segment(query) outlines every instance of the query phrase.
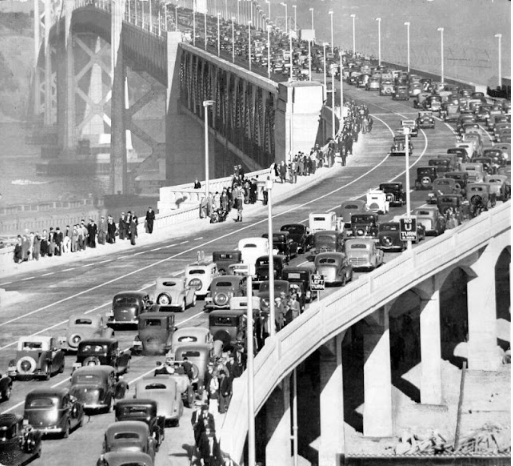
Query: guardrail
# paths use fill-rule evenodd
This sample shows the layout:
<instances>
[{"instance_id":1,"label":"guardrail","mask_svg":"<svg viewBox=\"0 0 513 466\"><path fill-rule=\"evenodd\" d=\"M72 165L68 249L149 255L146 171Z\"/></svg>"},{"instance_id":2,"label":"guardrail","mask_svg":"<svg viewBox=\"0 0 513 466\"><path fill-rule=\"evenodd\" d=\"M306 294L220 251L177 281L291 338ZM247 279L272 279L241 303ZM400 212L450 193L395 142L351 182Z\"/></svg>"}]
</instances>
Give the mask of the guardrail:
<instances>
[{"instance_id":1,"label":"guardrail","mask_svg":"<svg viewBox=\"0 0 513 466\"><path fill-rule=\"evenodd\" d=\"M401 255L392 261L371 273L362 276L357 280L318 302L312 304L309 309L272 338L268 338L265 345L255 359L254 389L255 397L255 412L258 412L279 382L294 368L316 349L329 340L404 292L441 270L457 263L463 258L487 244L490 239L511 229L511 203L508 202L478 216L466 224ZM234 381L233 396L220 433L221 448L224 454L238 465L241 460L248 427L247 372Z\"/></svg>"}]
</instances>

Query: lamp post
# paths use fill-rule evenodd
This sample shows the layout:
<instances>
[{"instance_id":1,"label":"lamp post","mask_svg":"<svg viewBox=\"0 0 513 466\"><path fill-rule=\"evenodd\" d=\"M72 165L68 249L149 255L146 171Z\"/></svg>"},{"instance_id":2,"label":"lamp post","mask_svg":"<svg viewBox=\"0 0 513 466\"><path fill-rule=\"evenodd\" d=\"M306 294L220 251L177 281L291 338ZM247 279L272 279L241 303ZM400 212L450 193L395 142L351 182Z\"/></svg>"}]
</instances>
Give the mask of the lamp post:
<instances>
[{"instance_id":1,"label":"lamp post","mask_svg":"<svg viewBox=\"0 0 513 466\"><path fill-rule=\"evenodd\" d=\"M233 15L231 19L232 21L232 63L234 63L235 57L235 37L234 26L235 18Z\"/></svg>"},{"instance_id":2,"label":"lamp post","mask_svg":"<svg viewBox=\"0 0 513 466\"><path fill-rule=\"evenodd\" d=\"M333 20L334 14L333 10L329 10L330 19L331 27L331 47L333 53L334 51L334 27Z\"/></svg>"},{"instance_id":3,"label":"lamp post","mask_svg":"<svg viewBox=\"0 0 513 466\"><path fill-rule=\"evenodd\" d=\"M217 55L220 56L220 17L221 15L218 11L217 16Z\"/></svg>"},{"instance_id":4,"label":"lamp post","mask_svg":"<svg viewBox=\"0 0 513 466\"><path fill-rule=\"evenodd\" d=\"M204 47L205 51L207 50L207 46L208 42L207 37L207 9L206 7L204 14Z\"/></svg>"},{"instance_id":5,"label":"lamp post","mask_svg":"<svg viewBox=\"0 0 513 466\"><path fill-rule=\"evenodd\" d=\"M271 49L270 35L272 27L269 23L267 26L267 57L268 65L267 63L268 73L268 77L270 80L271 76L271 54L270 47Z\"/></svg>"},{"instance_id":6,"label":"lamp post","mask_svg":"<svg viewBox=\"0 0 513 466\"><path fill-rule=\"evenodd\" d=\"M352 22L352 26L353 34L352 32L353 48L353 57L355 57L356 53L356 47L355 28L355 22L356 16L355 14L351 14Z\"/></svg>"},{"instance_id":7,"label":"lamp post","mask_svg":"<svg viewBox=\"0 0 513 466\"><path fill-rule=\"evenodd\" d=\"M332 138L334 142L335 140L336 133L335 114L335 74L336 73L332 72L332 106L331 104L332 110Z\"/></svg>"},{"instance_id":8,"label":"lamp post","mask_svg":"<svg viewBox=\"0 0 513 466\"><path fill-rule=\"evenodd\" d=\"M381 17L379 17L375 19L378 23L378 66L381 66Z\"/></svg>"},{"instance_id":9,"label":"lamp post","mask_svg":"<svg viewBox=\"0 0 513 466\"><path fill-rule=\"evenodd\" d=\"M502 90L502 59L501 42L502 34L498 33L499 34L495 34L495 38L499 39L498 40L498 88Z\"/></svg>"},{"instance_id":10,"label":"lamp post","mask_svg":"<svg viewBox=\"0 0 513 466\"><path fill-rule=\"evenodd\" d=\"M289 29L289 44L290 62L290 81L292 81L293 75L293 47L292 34Z\"/></svg>"},{"instance_id":11,"label":"lamp post","mask_svg":"<svg viewBox=\"0 0 513 466\"><path fill-rule=\"evenodd\" d=\"M193 18L193 46L197 45L196 44L196 0L192 0Z\"/></svg>"},{"instance_id":12,"label":"lamp post","mask_svg":"<svg viewBox=\"0 0 513 466\"><path fill-rule=\"evenodd\" d=\"M177 32L178 30L178 12L179 6L178 3L175 7L175 28Z\"/></svg>"},{"instance_id":13,"label":"lamp post","mask_svg":"<svg viewBox=\"0 0 513 466\"><path fill-rule=\"evenodd\" d=\"M297 31L297 5L293 4L292 7L294 10L294 31Z\"/></svg>"},{"instance_id":14,"label":"lamp post","mask_svg":"<svg viewBox=\"0 0 513 466\"><path fill-rule=\"evenodd\" d=\"M311 27L313 31L314 29L314 9L312 6L311 8L309 8L310 13L311 11Z\"/></svg>"},{"instance_id":15,"label":"lamp post","mask_svg":"<svg viewBox=\"0 0 513 466\"><path fill-rule=\"evenodd\" d=\"M213 106L216 102L213 100L203 100L204 114L204 122L205 154L205 192L206 198L208 201L209 191L209 146L208 142L209 138L208 123L208 107Z\"/></svg>"},{"instance_id":16,"label":"lamp post","mask_svg":"<svg viewBox=\"0 0 513 466\"><path fill-rule=\"evenodd\" d=\"M408 74L410 71L410 22L405 22L404 24L407 28L407 68Z\"/></svg>"},{"instance_id":17,"label":"lamp post","mask_svg":"<svg viewBox=\"0 0 513 466\"><path fill-rule=\"evenodd\" d=\"M288 8L286 3L284 2L279 3L285 7L285 34L288 34Z\"/></svg>"},{"instance_id":18,"label":"lamp post","mask_svg":"<svg viewBox=\"0 0 513 466\"><path fill-rule=\"evenodd\" d=\"M248 52L249 70L251 71L252 64L251 57L251 28L252 22L250 21L248 21Z\"/></svg>"},{"instance_id":19,"label":"lamp post","mask_svg":"<svg viewBox=\"0 0 513 466\"><path fill-rule=\"evenodd\" d=\"M312 81L312 65L311 46L311 41L309 38L308 43L308 57L309 75L309 81Z\"/></svg>"},{"instance_id":20,"label":"lamp post","mask_svg":"<svg viewBox=\"0 0 513 466\"><path fill-rule=\"evenodd\" d=\"M240 24L240 1L242 0L237 0L237 23Z\"/></svg>"},{"instance_id":21,"label":"lamp post","mask_svg":"<svg viewBox=\"0 0 513 466\"><path fill-rule=\"evenodd\" d=\"M441 82L443 85L444 81L444 29L443 27L436 29L440 32L441 38Z\"/></svg>"},{"instance_id":22,"label":"lamp post","mask_svg":"<svg viewBox=\"0 0 513 466\"><path fill-rule=\"evenodd\" d=\"M328 45L325 41L323 44L323 51L324 65L323 69L324 87L324 99L322 100L326 100L327 98L327 78L326 59L326 46Z\"/></svg>"},{"instance_id":23,"label":"lamp post","mask_svg":"<svg viewBox=\"0 0 513 466\"><path fill-rule=\"evenodd\" d=\"M406 167L405 176L405 181L406 203L406 217L409 218L411 213L410 192L409 154L410 156L409 144L410 128L404 127L403 129L405 137L405 163ZM407 242L407 249L412 250L412 242L410 238Z\"/></svg>"},{"instance_id":24,"label":"lamp post","mask_svg":"<svg viewBox=\"0 0 513 466\"><path fill-rule=\"evenodd\" d=\"M343 108L344 104L343 97L343 56L342 52L339 53L340 63L340 115L340 128L343 129L344 125L344 115Z\"/></svg>"},{"instance_id":25,"label":"lamp post","mask_svg":"<svg viewBox=\"0 0 513 466\"><path fill-rule=\"evenodd\" d=\"M272 196L273 180L269 175L266 182L266 187L268 195L268 234L269 256L269 313L270 325L269 331L270 337L274 337L276 333L276 329L275 325L276 319L275 315L274 288L274 268L273 245L273 234L272 211Z\"/></svg>"}]
</instances>

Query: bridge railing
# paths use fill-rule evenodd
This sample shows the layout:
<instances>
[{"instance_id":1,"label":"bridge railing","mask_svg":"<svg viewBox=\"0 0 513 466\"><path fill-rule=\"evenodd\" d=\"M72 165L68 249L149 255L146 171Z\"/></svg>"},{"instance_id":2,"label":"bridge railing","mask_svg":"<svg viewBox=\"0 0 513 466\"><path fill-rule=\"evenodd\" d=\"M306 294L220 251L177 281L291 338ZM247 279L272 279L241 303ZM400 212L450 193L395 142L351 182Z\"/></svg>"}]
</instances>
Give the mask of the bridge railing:
<instances>
[{"instance_id":1,"label":"bridge railing","mask_svg":"<svg viewBox=\"0 0 513 466\"><path fill-rule=\"evenodd\" d=\"M312 304L309 309L272 338L268 338L264 347L255 359L254 388L256 413L261 408L279 382L312 352L338 334L412 287L441 270L458 263L462 259L487 244L490 239L511 229L511 203L508 202L480 215L466 224L401 255L379 269L362 277L318 302ZM232 400L220 432L221 447L224 454L238 465L241 460L248 427L247 372L235 381Z\"/></svg>"}]
</instances>

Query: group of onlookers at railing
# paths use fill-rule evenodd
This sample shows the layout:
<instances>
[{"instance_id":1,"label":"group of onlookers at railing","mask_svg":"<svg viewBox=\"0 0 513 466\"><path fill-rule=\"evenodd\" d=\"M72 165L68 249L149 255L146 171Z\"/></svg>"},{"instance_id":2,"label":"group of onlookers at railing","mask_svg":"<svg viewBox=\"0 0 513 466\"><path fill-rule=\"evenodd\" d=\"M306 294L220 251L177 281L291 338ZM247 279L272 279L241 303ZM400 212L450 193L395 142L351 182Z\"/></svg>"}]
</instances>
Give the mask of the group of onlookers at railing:
<instances>
[{"instance_id":1,"label":"group of onlookers at railing","mask_svg":"<svg viewBox=\"0 0 513 466\"><path fill-rule=\"evenodd\" d=\"M43 230L41 234L37 232L26 232L22 235L17 236L13 257L15 264L32 260L38 260L43 257L61 256L65 254L83 251L89 248L96 248L97 245L114 244L117 238L121 240L128 240L135 246L138 233L138 217L130 211L126 214L122 211L117 225L111 215L101 217L98 225L92 217L87 224L84 219L79 223L72 226L68 225L62 230L58 227ZM152 234L156 214L150 206L146 214L145 221L146 232Z\"/></svg>"}]
</instances>

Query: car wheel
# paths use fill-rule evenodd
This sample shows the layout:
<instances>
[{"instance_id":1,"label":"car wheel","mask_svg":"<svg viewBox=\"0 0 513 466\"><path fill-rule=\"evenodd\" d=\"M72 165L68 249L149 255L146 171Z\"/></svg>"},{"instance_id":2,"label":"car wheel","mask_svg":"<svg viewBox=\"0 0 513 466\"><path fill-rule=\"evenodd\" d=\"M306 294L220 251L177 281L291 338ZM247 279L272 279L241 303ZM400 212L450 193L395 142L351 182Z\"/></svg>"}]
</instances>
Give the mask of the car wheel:
<instances>
[{"instance_id":1,"label":"car wheel","mask_svg":"<svg viewBox=\"0 0 513 466\"><path fill-rule=\"evenodd\" d=\"M2 395L2 400L5 401L9 400L12 392L12 386L10 385L8 385L5 390L3 394Z\"/></svg>"},{"instance_id":2,"label":"car wheel","mask_svg":"<svg viewBox=\"0 0 513 466\"><path fill-rule=\"evenodd\" d=\"M49 366L46 367L46 371L45 373L44 380L48 381L49 380L50 380L52 372L52 368L50 364Z\"/></svg>"},{"instance_id":3,"label":"car wheel","mask_svg":"<svg viewBox=\"0 0 513 466\"><path fill-rule=\"evenodd\" d=\"M180 311L183 312L184 312L187 306L186 305L186 299L184 298L180 306Z\"/></svg>"},{"instance_id":4,"label":"car wheel","mask_svg":"<svg viewBox=\"0 0 513 466\"><path fill-rule=\"evenodd\" d=\"M162 294L158 296L157 300L157 304L166 305L170 305L171 303L171 298L166 294Z\"/></svg>"},{"instance_id":5,"label":"car wheel","mask_svg":"<svg viewBox=\"0 0 513 466\"><path fill-rule=\"evenodd\" d=\"M197 297L195 293L193 296L193 297L191 306L193 307L195 306L197 301Z\"/></svg>"}]
</instances>

